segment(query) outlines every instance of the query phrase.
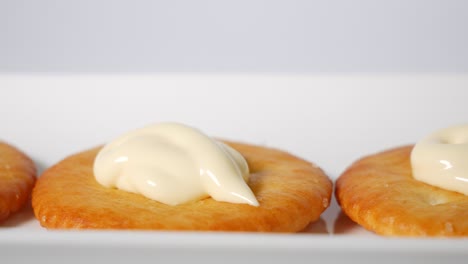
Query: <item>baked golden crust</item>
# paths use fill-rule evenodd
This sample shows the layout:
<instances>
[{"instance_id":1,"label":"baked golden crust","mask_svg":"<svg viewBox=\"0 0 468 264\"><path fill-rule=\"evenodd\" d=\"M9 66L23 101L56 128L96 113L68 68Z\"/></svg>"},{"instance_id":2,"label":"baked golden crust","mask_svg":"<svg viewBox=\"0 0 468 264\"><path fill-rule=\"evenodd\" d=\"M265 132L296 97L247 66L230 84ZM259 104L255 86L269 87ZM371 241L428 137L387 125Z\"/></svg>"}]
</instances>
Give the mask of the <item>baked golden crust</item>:
<instances>
[{"instance_id":1,"label":"baked golden crust","mask_svg":"<svg viewBox=\"0 0 468 264\"><path fill-rule=\"evenodd\" d=\"M45 171L38 181L33 191L32 203L35 215L43 227L49 228L133 229L186 230L260 231L267 232L294 232L302 230L312 221L317 220L322 212L328 207L332 190L332 183L321 169L308 162L281 151L262 147L230 142L224 142L239 151L246 159L251 171L249 185L260 203L259 208L243 204L235 204L216 201L210 198L175 206L166 205L140 195L102 186L95 181L92 170L94 159L100 148L95 148L69 157Z\"/></svg>"},{"instance_id":2,"label":"baked golden crust","mask_svg":"<svg viewBox=\"0 0 468 264\"><path fill-rule=\"evenodd\" d=\"M355 162L339 177L336 183L336 197L343 211L353 220L367 229L383 235L404 236L468 236L468 196L429 185L416 180L412 176L410 157L413 146L404 146L369 156Z\"/></svg>"},{"instance_id":3,"label":"baked golden crust","mask_svg":"<svg viewBox=\"0 0 468 264\"><path fill-rule=\"evenodd\" d=\"M32 160L23 153L14 147L6 143L0 141L0 221L4 220L11 214L17 211L25 205L29 198L36 178L36 169Z\"/></svg>"}]
</instances>

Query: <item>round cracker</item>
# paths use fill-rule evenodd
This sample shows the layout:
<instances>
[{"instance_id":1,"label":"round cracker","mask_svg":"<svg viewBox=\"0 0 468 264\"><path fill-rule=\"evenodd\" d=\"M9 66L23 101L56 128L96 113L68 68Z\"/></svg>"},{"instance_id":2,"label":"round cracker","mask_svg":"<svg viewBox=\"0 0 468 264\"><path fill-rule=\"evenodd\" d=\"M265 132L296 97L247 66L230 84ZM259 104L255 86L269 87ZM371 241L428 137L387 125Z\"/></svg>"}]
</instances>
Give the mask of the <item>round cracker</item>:
<instances>
[{"instance_id":1,"label":"round cracker","mask_svg":"<svg viewBox=\"0 0 468 264\"><path fill-rule=\"evenodd\" d=\"M412 176L410 157L413 146L405 146L379 153L366 157L352 164L338 179L336 183L336 197L343 211L353 220L367 229L383 235L404 236L468 236L468 196L463 194L435 187L416 180Z\"/></svg>"},{"instance_id":2,"label":"round cracker","mask_svg":"<svg viewBox=\"0 0 468 264\"><path fill-rule=\"evenodd\" d=\"M281 151L269 148L230 142L224 142L238 151L245 157L249 165L251 173L248 184L258 199L260 206L256 207L244 204L236 204L216 201L210 198L175 206L166 205L140 195L102 186L96 182L93 173L93 162L100 148L95 148L69 157L44 172L33 191L32 203L35 215L42 225L47 228L133 229L186 230L260 231L269 232L294 232L302 230L312 221L317 220L322 212L328 207L332 190L332 183L320 168L308 162Z\"/></svg>"},{"instance_id":3,"label":"round cracker","mask_svg":"<svg viewBox=\"0 0 468 264\"><path fill-rule=\"evenodd\" d=\"M11 214L17 211L23 207L29 199L36 177L36 169L32 160L18 149L4 142L0 142L0 221L4 220Z\"/></svg>"}]
</instances>

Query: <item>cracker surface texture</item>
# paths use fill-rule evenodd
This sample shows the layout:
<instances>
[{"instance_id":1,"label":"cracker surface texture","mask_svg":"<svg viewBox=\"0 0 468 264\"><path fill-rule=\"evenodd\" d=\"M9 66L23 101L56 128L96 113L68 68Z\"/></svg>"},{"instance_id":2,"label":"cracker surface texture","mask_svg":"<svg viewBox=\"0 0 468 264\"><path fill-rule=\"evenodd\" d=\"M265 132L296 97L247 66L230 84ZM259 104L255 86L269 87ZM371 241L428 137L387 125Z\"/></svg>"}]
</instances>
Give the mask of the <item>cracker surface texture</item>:
<instances>
[{"instance_id":1,"label":"cracker surface texture","mask_svg":"<svg viewBox=\"0 0 468 264\"><path fill-rule=\"evenodd\" d=\"M36 177L36 169L32 160L22 152L16 148L4 142L0 142L0 221L4 220L13 213L21 209L29 200Z\"/></svg>"},{"instance_id":2,"label":"cracker surface texture","mask_svg":"<svg viewBox=\"0 0 468 264\"><path fill-rule=\"evenodd\" d=\"M50 228L117 229L187 230L285 232L297 232L306 227L309 223L318 219L323 211L328 207L332 190L332 183L322 170L313 164L282 151L263 147L231 142L225 142L243 155L249 164L251 174L248 184L258 199L260 206L255 207L244 204L236 204L216 201L210 198L174 206L166 205L140 195L102 186L96 182L93 173L93 162L100 148L96 148L76 154L65 159L44 172L33 191L33 207L35 215L43 227Z\"/></svg>"},{"instance_id":3,"label":"cracker surface texture","mask_svg":"<svg viewBox=\"0 0 468 264\"><path fill-rule=\"evenodd\" d=\"M338 179L336 183L336 198L342 209L353 221L378 234L392 236L468 236L468 196L460 193L446 190L415 180L412 176L410 157L413 146L404 146L365 157L352 164Z\"/></svg>"}]
</instances>

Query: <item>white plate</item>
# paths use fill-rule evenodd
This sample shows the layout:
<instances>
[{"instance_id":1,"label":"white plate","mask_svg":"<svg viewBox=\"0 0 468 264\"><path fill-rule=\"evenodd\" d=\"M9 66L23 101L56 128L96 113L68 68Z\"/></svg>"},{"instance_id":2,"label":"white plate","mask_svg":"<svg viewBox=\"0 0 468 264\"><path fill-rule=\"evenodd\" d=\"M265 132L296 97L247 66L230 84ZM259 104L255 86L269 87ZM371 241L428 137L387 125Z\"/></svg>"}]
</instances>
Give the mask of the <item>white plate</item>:
<instances>
[{"instance_id":1,"label":"white plate","mask_svg":"<svg viewBox=\"0 0 468 264\"><path fill-rule=\"evenodd\" d=\"M107 141L128 130L161 121L178 121L198 127L210 135L283 149L316 163L334 179L352 162L361 156L391 147L412 143L433 130L450 125L468 122L468 75L267 75L224 75L167 74L159 75L0 75L1 104L1 138L17 146L29 154L42 170L68 155ZM364 263L392 263L397 262L422 263L443 261L465 263L468 256L468 239L431 239L383 238L364 230L342 215L334 200L332 206L323 214L321 219L299 234L206 233L188 232L68 231L48 231L39 227L29 207L0 225L0 254L2 261L47 261L51 263L79 263L90 260L126 263L137 260L149 263L162 261L220 263L258 262L279 263L296 263L317 261L333 263L342 263L354 260Z\"/></svg>"}]
</instances>

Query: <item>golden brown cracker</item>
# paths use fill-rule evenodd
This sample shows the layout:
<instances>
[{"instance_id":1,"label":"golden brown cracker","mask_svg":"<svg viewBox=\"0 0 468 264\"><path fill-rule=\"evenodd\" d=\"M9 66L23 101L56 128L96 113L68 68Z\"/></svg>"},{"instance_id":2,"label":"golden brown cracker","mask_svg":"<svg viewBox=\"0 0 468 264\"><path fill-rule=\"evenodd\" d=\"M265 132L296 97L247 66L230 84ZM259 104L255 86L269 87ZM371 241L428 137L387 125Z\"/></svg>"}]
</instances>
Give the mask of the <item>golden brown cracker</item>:
<instances>
[{"instance_id":1,"label":"golden brown cracker","mask_svg":"<svg viewBox=\"0 0 468 264\"><path fill-rule=\"evenodd\" d=\"M269 148L231 142L225 142L245 156L251 171L249 185L260 203L260 207L216 201L210 198L175 206L166 205L140 195L102 186L96 182L93 173L93 162L100 148L95 148L66 158L43 173L33 191L33 209L42 226L49 228L131 229L186 230L254 231L271 232L294 232L302 230L312 221L317 220L322 212L328 207L332 190L332 183L322 170L314 165L285 152Z\"/></svg>"},{"instance_id":2,"label":"golden brown cracker","mask_svg":"<svg viewBox=\"0 0 468 264\"><path fill-rule=\"evenodd\" d=\"M463 194L435 187L416 180L412 176L410 157L413 146L404 146L365 157L352 164L338 179L336 183L336 197L344 212L353 220L367 229L383 235L402 236L468 236L468 196Z\"/></svg>"},{"instance_id":3,"label":"golden brown cracker","mask_svg":"<svg viewBox=\"0 0 468 264\"><path fill-rule=\"evenodd\" d=\"M36 169L34 164L30 158L16 148L4 142L0 142L0 221L4 220L11 214L17 211L23 207L29 199L36 177Z\"/></svg>"}]
</instances>

